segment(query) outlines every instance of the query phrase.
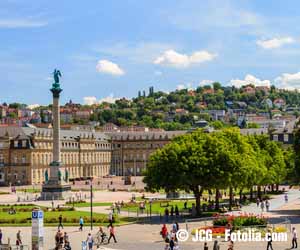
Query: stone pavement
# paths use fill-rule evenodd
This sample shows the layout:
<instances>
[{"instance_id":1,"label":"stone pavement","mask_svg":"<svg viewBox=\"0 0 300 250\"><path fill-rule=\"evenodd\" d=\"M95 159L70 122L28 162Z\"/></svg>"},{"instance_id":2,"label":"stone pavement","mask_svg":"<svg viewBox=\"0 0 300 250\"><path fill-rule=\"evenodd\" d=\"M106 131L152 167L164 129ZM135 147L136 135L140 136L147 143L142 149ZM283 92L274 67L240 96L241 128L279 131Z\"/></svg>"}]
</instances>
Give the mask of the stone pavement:
<instances>
[{"instance_id":1,"label":"stone pavement","mask_svg":"<svg viewBox=\"0 0 300 250\"><path fill-rule=\"evenodd\" d=\"M116 228L116 235L118 243L112 243L101 248L107 250L157 250L164 249L164 244L159 233L162 226L158 224L133 224ZM298 215L300 214L300 192L297 190L289 190L289 203L285 204L283 195L277 196L271 200L271 212L266 215L276 217L288 217L296 227L300 234L300 223ZM79 232L77 227L69 227L65 229L70 238L72 249L77 250L81 250L81 242L85 240L90 230L86 224L83 232ZM2 229L4 242L6 242L9 236L13 244L16 239L16 234L19 229L22 231L24 245L29 245L31 238L31 228L26 228L6 227ZM266 249L266 242L247 242L245 243L236 243L234 250L255 250ZM54 246L54 236L57 229L53 227L47 227L45 230L45 245L44 250L52 249ZM196 250L203 249L203 243L194 242L190 238L188 241L180 244L180 250ZM284 250L290 248L290 238L288 242L274 242L273 245L274 250ZM256 207L256 203L243 207L243 211L253 213L258 213L262 212ZM201 224L198 222L189 223L189 228L197 228ZM221 250L226 250L228 246L227 242L220 241L221 245ZM185 228L185 223L181 223L179 228ZM98 207L99 209L103 209L102 212L106 212L105 207ZM93 233L96 233L98 227L94 227ZM209 244L209 249L212 250L212 241ZM172 227L169 223L168 228Z\"/></svg>"}]
</instances>

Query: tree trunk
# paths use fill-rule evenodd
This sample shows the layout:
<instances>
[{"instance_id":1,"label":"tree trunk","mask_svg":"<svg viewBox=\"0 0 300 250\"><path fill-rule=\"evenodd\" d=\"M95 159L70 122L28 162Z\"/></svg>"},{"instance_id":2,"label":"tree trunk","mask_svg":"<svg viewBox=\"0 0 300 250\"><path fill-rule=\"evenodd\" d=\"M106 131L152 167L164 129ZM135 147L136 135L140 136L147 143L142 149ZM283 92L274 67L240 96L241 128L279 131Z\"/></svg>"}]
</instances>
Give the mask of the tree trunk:
<instances>
[{"instance_id":1,"label":"tree trunk","mask_svg":"<svg viewBox=\"0 0 300 250\"><path fill-rule=\"evenodd\" d=\"M278 193L279 189L279 184L276 184L276 190Z\"/></svg>"},{"instance_id":2,"label":"tree trunk","mask_svg":"<svg viewBox=\"0 0 300 250\"><path fill-rule=\"evenodd\" d=\"M220 194L219 189L216 189L215 204L215 209L216 211L219 210L219 192Z\"/></svg>"},{"instance_id":3,"label":"tree trunk","mask_svg":"<svg viewBox=\"0 0 300 250\"><path fill-rule=\"evenodd\" d=\"M257 188L257 196L260 200L261 198L261 188L260 184Z\"/></svg>"},{"instance_id":4,"label":"tree trunk","mask_svg":"<svg viewBox=\"0 0 300 250\"><path fill-rule=\"evenodd\" d=\"M234 188L230 187L229 194L229 211L232 211L233 201L233 189Z\"/></svg>"},{"instance_id":5,"label":"tree trunk","mask_svg":"<svg viewBox=\"0 0 300 250\"><path fill-rule=\"evenodd\" d=\"M252 202L253 198L253 187L251 187L250 192L250 199Z\"/></svg>"},{"instance_id":6,"label":"tree trunk","mask_svg":"<svg viewBox=\"0 0 300 250\"><path fill-rule=\"evenodd\" d=\"M201 187L200 191L198 188L194 188L196 189L193 189L193 191L196 201L196 215L199 216L201 215L201 198L203 190Z\"/></svg>"},{"instance_id":7,"label":"tree trunk","mask_svg":"<svg viewBox=\"0 0 300 250\"><path fill-rule=\"evenodd\" d=\"M274 192L274 184L272 184L271 187L271 191Z\"/></svg>"},{"instance_id":8,"label":"tree trunk","mask_svg":"<svg viewBox=\"0 0 300 250\"><path fill-rule=\"evenodd\" d=\"M241 187L239 194L239 202L242 203L243 199L242 195L243 191L243 190Z\"/></svg>"},{"instance_id":9,"label":"tree trunk","mask_svg":"<svg viewBox=\"0 0 300 250\"><path fill-rule=\"evenodd\" d=\"M264 186L264 194L266 194L266 186Z\"/></svg>"}]
</instances>

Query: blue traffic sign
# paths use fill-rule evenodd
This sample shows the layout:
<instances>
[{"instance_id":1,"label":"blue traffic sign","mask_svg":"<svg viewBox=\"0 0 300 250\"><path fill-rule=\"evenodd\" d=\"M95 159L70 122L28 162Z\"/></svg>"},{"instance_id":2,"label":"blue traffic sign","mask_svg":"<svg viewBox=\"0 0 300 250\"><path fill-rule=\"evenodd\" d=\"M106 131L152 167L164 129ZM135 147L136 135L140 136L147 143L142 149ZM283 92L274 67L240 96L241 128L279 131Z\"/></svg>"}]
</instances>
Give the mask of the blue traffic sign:
<instances>
[{"instance_id":1,"label":"blue traffic sign","mask_svg":"<svg viewBox=\"0 0 300 250\"><path fill-rule=\"evenodd\" d=\"M43 217L43 211L42 210L38 210L36 211L32 211L32 219L42 219Z\"/></svg>"}]
</instances>

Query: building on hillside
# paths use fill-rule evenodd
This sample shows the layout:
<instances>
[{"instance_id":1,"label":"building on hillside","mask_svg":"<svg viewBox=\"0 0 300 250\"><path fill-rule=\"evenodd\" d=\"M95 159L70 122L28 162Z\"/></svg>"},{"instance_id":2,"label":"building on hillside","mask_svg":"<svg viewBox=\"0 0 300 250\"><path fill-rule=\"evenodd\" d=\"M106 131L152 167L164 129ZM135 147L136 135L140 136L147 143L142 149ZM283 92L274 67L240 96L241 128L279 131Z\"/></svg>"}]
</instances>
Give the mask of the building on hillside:
<instances>
[{"instance_id":1,"label":"building on hillside","mask_svg":"<svg viewBox=\"0 0 300 250\"><path fill-rule=\"evenodd\" d=\"M262 101L262 105L265 106L270 109L273 108L273 103L271 99L269 98L267 98Z\"/></svg>"},{"instance_id":2,"label":"building on hillside","mask_svg":"<svg viewBox=\"0 0 300 250\"><path fill-rule=\"evenodd\" d=\"M286 104L285 100L281 98L278 98L274 100L273 103L275 107L279 109L285 106Z\"/></svg>"},{"instance_id":3,"label":"building on hillside","mask_svg":"<svg viewBox=\"0 0 300 250\"><path fill-rule=\"evenodd\" d=\"M49 165L52 160L52 130L30 127L0 127L0 185L25 185L40 184L45 181L45 173L50 171ZM102 177L109 174L111 158L111 146L108 136L102 133L94 132L67 130L61 130L61 158L65 168L69 174L70 180Z\"/></svg>"},{"instance_id":4,"label":"building on hillside","mask_svg":"<svg viewBox=\"0 0 300 250\"><path fill-rule=\"evenodd\" d=\"M294 143L294 130L296 127L296 125L299 120L297 119L295 120L290 122L283 128L278 128L271 132L271 140L281 142L284 144L291 145Z\"/></svg>"},{"instance_id":5,"label":"building on hillside","mask_svg":"<svg viewBox=\"0 0 300 250\"><path fill-rule=\"evenodd\" d=\"M267 128L246 128L244 129L240 129L241 134L244 135L268 135L269 132Z\"/></svg>"},{"instance_id":6,"label":"building on hillside","mask_svg":"<svg viewBox=\"0 0 300 250\"><path fill-rule=\"evenodd\" d=\"M63 123L67 124L72 122L73 120L73 115L72 111L68 110L61 110L60 114L60 118L62 122Z\"/></svg>"},{"instance_id":7,"label":"building on hillside","mask_svg":"<svg viewBox=\"0 0 300 250\"><path fill-rule=\"evenodd\" d=\"M268 86L256 86L256 90L258 90L263 91L265 95L268 95L270 91L270 87Z\"/></svg>"},{"instance_id":8,"label":"building on hillside","mask_svg":"<svg viewBox=\"0 0 300 250\"><path fill-rule=\"evenodd\" d=\"M75 112L75 118L79 120L89 120L91 115L93 114L93 110L91 109L88 109L84 110L79 110Z\"/></svg>"},{"instance_id":9,"label":"building on hillside","mask_svg":"<svg viewBox=\"0 0 300 250\"><path fill-rule=\"evenodd\" d=\"M256 91L255 88L254 88L250 86L247 86L243 88L243 93L250 94L255 94Z\"/></svg>"},{"instance_id":10,"label":"building on hillside","mask_svg":"<svg viewBox=\"0 0 300 250\"><path fill-rule=\"evenodd\" d=\"M143 170L145 169L150 156L154 151L168 143L175 137L186 133L186 131L166 131L162 132L120 132L107 134L111 137L112 150L111 165L111 173L115 175L122 176L126 175L137 176L142 175Z\"/></svg>"},{"instance_id":11,"label":"building on hillside","mask_svg":"<svg viewBox=\"0 0 300 250\"><path fill-rule=\"evenodd\" d=\"M212 120L216 121L217 120L224 121L224 120L226 116L226 111L224 110L203 110L205 111L200 111L200 114L209 114L212 119Z\"/></svg>"}]
</instances>

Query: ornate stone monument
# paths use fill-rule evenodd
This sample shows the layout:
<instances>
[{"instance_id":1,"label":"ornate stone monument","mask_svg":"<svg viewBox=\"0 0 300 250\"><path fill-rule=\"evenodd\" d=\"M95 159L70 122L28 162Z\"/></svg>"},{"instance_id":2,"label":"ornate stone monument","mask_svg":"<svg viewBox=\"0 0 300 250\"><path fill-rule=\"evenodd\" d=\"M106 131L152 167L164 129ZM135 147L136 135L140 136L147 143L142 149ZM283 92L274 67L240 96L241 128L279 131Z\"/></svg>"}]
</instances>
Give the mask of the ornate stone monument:
<instances>
[{"instance_id":1,"label":"ornate stone monument","mask_svg":"<svg viewBox=\"0 0 300 250\"><path fill-rule=\"evenodd\" d=\"M45 200L62 199L66 198L70 192L71 188L68 178L68 171L64 169L63 165L61 161L60 152L61 152L60 147L61 144L60 139L60 115L59 100L60 94L62 90L60 87L59 81L61 76L61 72L59 70L55 69L53 73L54 81L50 90L53 95L53 130L53 160L50 164L50 177L47 170L45 173L45 182L42 187L41 199Z\"/></svg>"}]
</instances>

